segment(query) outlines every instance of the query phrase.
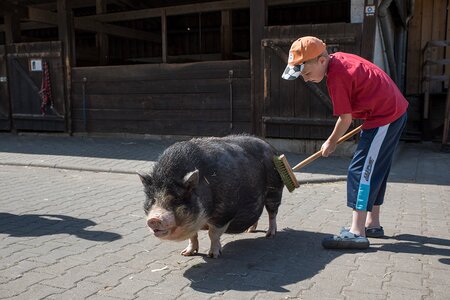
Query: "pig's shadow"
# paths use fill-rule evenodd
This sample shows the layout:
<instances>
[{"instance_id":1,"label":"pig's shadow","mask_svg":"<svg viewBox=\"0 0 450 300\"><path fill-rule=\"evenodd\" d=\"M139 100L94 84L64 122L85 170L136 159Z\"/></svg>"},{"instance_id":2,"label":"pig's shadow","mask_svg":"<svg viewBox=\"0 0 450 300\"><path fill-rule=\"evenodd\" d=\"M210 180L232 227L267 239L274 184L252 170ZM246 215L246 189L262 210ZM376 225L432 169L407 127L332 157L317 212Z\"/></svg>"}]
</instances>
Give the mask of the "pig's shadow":
<instances>
[{"instance_id":1,"label":"pig's shadow","mask_svg":"<svg viewBox=\"0 0 450 300\"><path fill-rule=\"evenodd\" d=\"M268 239L264 237L252 237L250 233L235 236L241 239L223 243L223 255L217 259L205 258L205 263L194 265L183 274L191 281L191 289L212 293L227 290L250 290L261 289L279 292L288 292L283 286L299 282L314 276L335 258L346 252L338 251L325 251L320 244L323 238L331 235L320 233L288 229L283 231L279 231L274 239Z\"/></svg>"},{"instance_id":2,"label":"pig's shadow","mask_svg":"<svg viewBox=\"0 0 450 300\"><path fill-rule=\"evenodd\" d=\"M35 237L58 234L71 234L83 239L94 241L113 241L121 238L121 235L111 232L89 230L85 228L91 227L96 225L96 223L88 219L81 219L65 215L37 214L28 214L18 215L7 213L0 213L0 233L8 234L13 237Z\"/></svg>"}]
</instances>

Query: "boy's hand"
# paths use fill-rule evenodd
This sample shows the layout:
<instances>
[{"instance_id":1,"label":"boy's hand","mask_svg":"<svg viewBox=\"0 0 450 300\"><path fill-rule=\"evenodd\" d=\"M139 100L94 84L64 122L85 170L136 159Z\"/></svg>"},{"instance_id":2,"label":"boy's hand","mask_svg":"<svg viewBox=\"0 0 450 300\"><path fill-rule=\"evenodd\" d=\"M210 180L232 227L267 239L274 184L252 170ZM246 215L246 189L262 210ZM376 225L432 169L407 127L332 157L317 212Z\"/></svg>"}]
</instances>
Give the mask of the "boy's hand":
<instances>
[{"instance_id":1,"label":"boy's hand","mask_svg":"<svg viewBox=\"0 0 450 300\"><path fill-rule=\"evenodd\" d=\"M328 139L328 140L324 141L326 142L321 146L322 156L324 157L328 157L329 155L330 154L335 151L336 147L336 142L334 142Z\"/></svg>"}]
</instances>

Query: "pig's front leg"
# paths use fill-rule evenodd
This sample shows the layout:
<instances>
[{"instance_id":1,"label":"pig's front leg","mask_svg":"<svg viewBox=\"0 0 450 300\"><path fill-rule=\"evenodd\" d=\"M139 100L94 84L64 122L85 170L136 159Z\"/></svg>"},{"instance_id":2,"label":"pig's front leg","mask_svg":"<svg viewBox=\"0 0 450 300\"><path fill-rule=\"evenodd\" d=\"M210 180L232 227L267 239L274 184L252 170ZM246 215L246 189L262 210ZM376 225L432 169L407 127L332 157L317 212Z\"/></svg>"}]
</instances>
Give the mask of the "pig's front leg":
<instances>
[{"instance_id":1,"label":"pig's front leg","mask_svg":"<svg viewBox=\"0 0 450 300\"><path fill-rule=\"evenodd\" d=\"M229 225L229 223L224 226L219 228L209 224L209 229L208 234L210 238L211 243L211 247L208 253L208 257L217 258L220 256L222 248L221 246L220 239L221 235L225 232Z\"/></svg>"},{"instance_id":2,"label":"pig's front leg","mask_svg":"<svg viewBox=\"0 0 450 300\"><path fill-rule=\"evenodd\" d=\"M198 235L196 232L192 237L190 237L188 246L181 252L181 255L186 256L190 256L195 254L198 253L199 248Z\"/></svg>"}]
</instances>

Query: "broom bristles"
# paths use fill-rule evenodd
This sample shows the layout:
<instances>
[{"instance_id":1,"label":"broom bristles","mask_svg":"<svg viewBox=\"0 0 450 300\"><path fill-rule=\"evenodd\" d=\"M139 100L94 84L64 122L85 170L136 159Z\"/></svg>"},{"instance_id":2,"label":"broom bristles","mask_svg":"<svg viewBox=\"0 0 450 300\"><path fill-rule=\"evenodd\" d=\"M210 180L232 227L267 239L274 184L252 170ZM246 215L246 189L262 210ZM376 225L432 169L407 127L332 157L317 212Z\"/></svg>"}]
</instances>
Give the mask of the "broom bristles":
<instances>
[{"instance_id":1,"label":"broom bristles","mask_svg":"<svg viewBox=\"0 0 450 300\"><path fill-rule=\"evenodd\" d=\"M273 159L274 164L282 180L289 192L296 190L294 189L299 187L299 184L294 174L292 169L289 164L284 154L280 156L274 156Z\"/></svg>"}]
</instances>

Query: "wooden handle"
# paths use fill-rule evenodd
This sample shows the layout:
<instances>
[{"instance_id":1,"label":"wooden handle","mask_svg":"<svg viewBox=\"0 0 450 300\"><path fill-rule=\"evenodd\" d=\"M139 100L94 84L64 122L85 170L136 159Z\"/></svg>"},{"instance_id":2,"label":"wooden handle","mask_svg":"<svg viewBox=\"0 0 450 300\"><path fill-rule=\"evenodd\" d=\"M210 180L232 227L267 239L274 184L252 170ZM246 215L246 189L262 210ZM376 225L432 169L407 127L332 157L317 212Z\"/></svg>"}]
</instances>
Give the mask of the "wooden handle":
<instances>
[{"instance_id":1,"label":"wooden handle","mask_svg":"<svg viewBox=\"0 0 450 300\"><path fill-rule=\"evenodd\" d=\"M293 171L296 171L307 165L312 162L318 158L322 156L322 152L320 149L319 151L310 156L292 168ZM338 145L343 142L347 140L351 137L360 132L361 130L362 125L360 125L360 126L354 129L343 136L338 140L336 144Z\"/></svg>"}]
</instances>

